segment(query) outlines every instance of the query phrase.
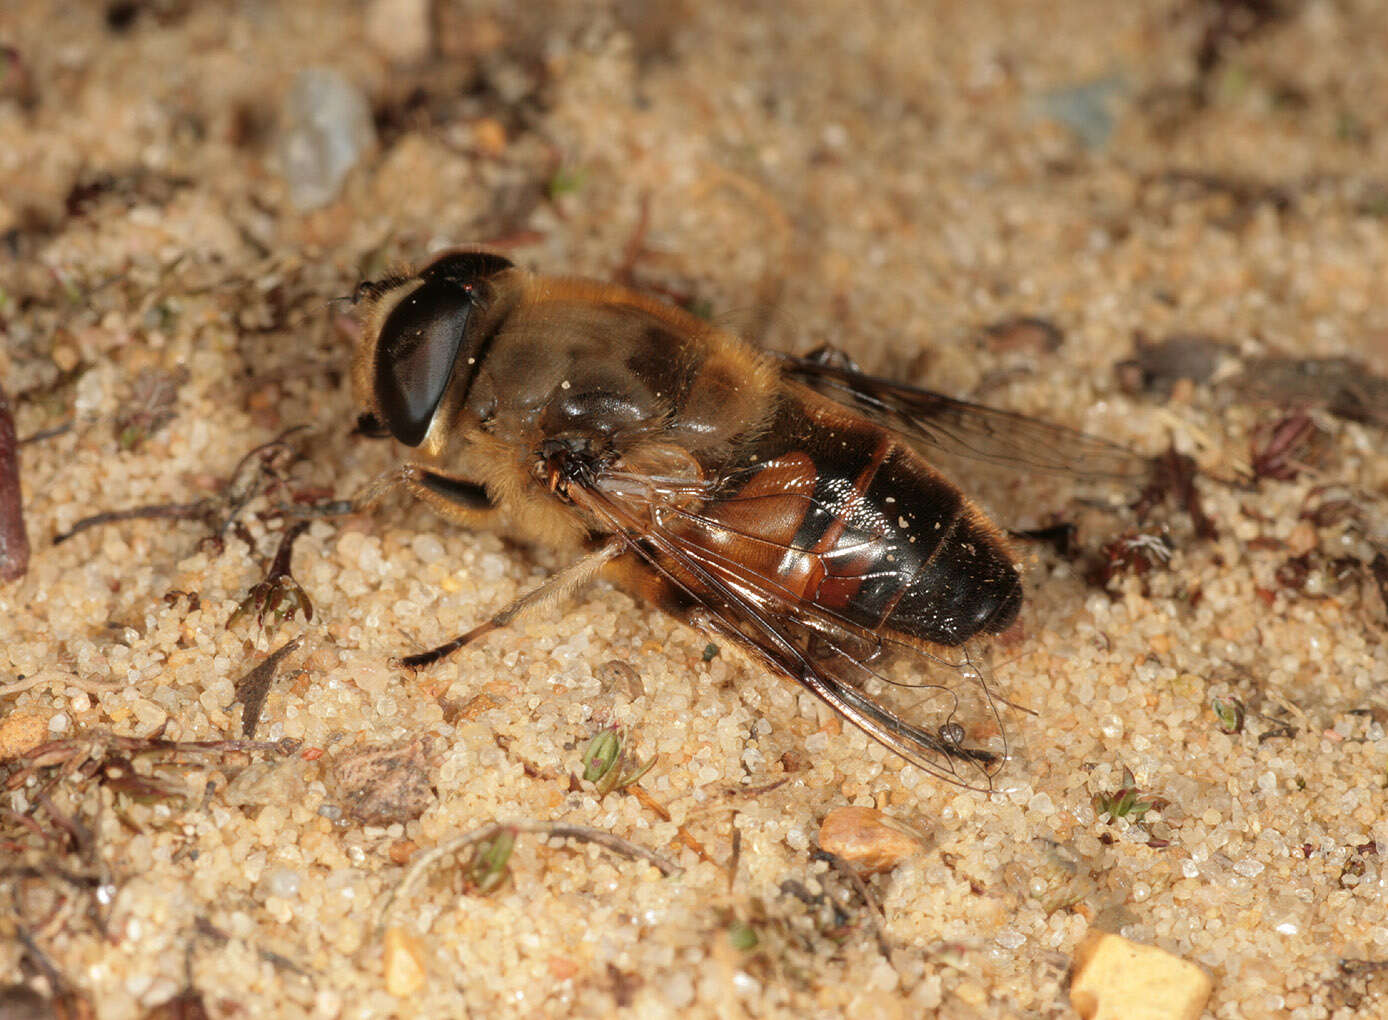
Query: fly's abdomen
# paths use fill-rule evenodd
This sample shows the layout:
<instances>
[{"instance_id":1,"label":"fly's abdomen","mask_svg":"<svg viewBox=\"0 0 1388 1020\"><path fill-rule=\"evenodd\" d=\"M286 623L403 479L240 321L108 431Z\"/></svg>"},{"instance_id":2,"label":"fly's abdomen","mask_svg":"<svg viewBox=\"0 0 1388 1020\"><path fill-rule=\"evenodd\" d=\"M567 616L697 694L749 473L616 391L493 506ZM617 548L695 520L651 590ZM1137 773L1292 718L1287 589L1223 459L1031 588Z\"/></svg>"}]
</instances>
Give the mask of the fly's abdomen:
<instances>
[{"instance_id":1,"label":"fly's abdomen","mask_svg":"<svg viewBox=\"0 0 1388 1020\"><path fill-rule=\"evenodd\" d=\"M1022 585L1001 535L957 488L888 431L832 405L811 400L793 402L782 408L775 426L760 445L756 461L759 466L732 500L705 513L738 524L738 535L725 547L725 560L774 580L784 594L874 632L893 631L918 641L956 646L981 633L999 633L1013 622L1021 605Z\"/></svg>"},{"instance_id":2,"label":"fly's abdomen","mask_svg":"<svg viewBox=\"0 0 1388 1020\"><path fill-rule=\"evenodd\" d=\"M1023 596L1020 579L1001 538L957 488L887 433L879 438L877 453L858 476L851 492L834 501L833 518L813 547L826 571L814 594L815 602L875 631L884 628L933 643L955 646L982 632L999 633L1015 620Z\"/></svg>"}]
</instances>

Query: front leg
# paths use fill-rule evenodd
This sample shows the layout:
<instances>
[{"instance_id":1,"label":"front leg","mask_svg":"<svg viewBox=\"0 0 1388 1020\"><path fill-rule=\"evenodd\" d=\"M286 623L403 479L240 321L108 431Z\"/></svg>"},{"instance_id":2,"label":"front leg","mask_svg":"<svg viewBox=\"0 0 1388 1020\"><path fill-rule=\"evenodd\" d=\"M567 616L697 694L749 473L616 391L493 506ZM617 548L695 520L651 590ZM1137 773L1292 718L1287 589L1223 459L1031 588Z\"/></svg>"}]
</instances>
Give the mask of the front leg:
<instances>
[{"instance_id":1,"label":"front leg","mask_svg":"<svg viewBox=\"0 0 1388 1020\"><path fill-rule=\"evenodd\" d=\"M451 479L406 463L391 469L375 477L349 499L330 501L310 506L292 506L282 508L283 517L304 519L320 519L350 516L371 511L395 491L401 489L424 502L446 519L471 529L485 530L497 528L501 522L500 512L482 486L463 480Z\"/></svg>"},{"instance_id":2,"label":"front leg","mask_svg":"<svg viewBox=\"0 0 1388 1020\"><path fill-rule=\"evenodd\" d=\"M575 562L549 577L538 586L515 600L491 618L458 637L427 651L406 657L400 662L408 668L417 669L436 663L461 648L493 631L507 626L521 615L542 605L573 593L595 578L602 568L628 550L628 541L619 536L610 538Z\"/></svg>"}]
</instances>

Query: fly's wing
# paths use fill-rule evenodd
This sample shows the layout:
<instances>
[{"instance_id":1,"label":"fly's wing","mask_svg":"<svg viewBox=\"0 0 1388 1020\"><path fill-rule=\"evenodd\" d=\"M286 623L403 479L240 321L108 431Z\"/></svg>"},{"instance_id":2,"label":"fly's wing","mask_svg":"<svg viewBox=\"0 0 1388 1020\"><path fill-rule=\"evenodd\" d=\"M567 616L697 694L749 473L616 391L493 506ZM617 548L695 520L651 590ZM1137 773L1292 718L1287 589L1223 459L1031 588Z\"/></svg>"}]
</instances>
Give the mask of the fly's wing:
<instances>
[{"instance_id":1,"label":"fly's wing","mask_svg":"<svg viewBox=\"0 0 1388 1020\"><path fill-rule=\"evenodd\" d=\"M569 497L607 529L628 539L630 550L648 569L681 592L692 622L734 641L774 670L803 685L856 727L908 761L946 781L971 788L987 789L1007 750L968 745L968 724L981 723L1001 741L1002 727L988 690L985 674L972 649L938 649L938 655L864 629L823 608L794 599L774 580L744 569L701 530L698 513L688 509L689 486L680 487L678 499L658 481L628 474L600 476L589 484L569 486ZM944 682L893 679L887 675L885 660L889 644L913 653L913 666L923 666ZM763 544L768 539L750 529L740 537ZM728 524L719 522L720 536L726 539Z\"/></svg>"},{"instance_id":2,"label":"fly's wing","mask_svg":"<svg viewBox=\"0 0 1388 1020\"><path fill-rule=\"evenodd\" d=\"M837 401L862 411L924 448L1009 467L1055 472L1084 478L1138 483L1150 474L1149 460L1123 447L1084 433L1019 414L951 398L942 394L866 374L848 366L817 359L773 352L787 377L804 384Z\"/></svg>"}]
</instances>

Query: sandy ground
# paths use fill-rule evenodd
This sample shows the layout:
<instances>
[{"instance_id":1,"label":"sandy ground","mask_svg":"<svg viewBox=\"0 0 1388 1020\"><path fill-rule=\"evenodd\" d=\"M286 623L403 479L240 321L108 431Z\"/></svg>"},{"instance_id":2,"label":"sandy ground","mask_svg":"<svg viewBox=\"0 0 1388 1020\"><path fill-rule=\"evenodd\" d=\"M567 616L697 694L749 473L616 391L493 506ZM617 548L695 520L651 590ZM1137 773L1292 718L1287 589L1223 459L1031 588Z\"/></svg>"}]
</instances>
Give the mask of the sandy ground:
<instances>
[{"instance_id":1,"label":"sandy ground","mask_svg":"<svg viewBox=\"0 0 1388 1020\"><path fill-rule=\"evenodd\" d=\"M0 377L15 406L31 561L24 579L0 586L3 980L83 997L102 1018L136 1017L184 992L216 1016L1065 1016L1075 947L1097 928L1197 963L1214 981L1211 1016L1347 1017L1388 1011L1385 623L1388 473L1382 375L1388 372L1388 25L1377 2L986 3L721 4L534 6L523 16L477 3L8 3L0 19ZM356 282L459 242L489 242L540 271L630 279L783 350L833 340L873 371L1059 421L1156 454L1171 444L1197 461L1210 538L1173 501L1139 521L1082 504L1070 485L982 472L962 478L1011 527L1078 522L1077 554L1023 542L1029 603L994 655L1013 755L989 795L956 789L904 765L782 680L602 584L413 678L390 660L467 629L563 563L555 555L457 529L398 499L345 521L315 521L294 547L292 566L313 618L234 615L268 571L282 531L278 502L346 497L393 462L390 446L351 435L350 324L336 303ZM284 144L296 74L334 68L369 104L375 138L326 205L301 209ZM876 808L920 833L918 851L858 889L814 855L823 817L848 804ZM522 831L503 870L447 856L392 899L406 871L462 833L514 819L588 827L627 841L625 853ZM599 796L579 760L594 737L614 724L650 770L635 789ZM236 681L293 638L262 708L255 748L188 745L243 737ZM201 500L180 519L123 520L52 541L90 513ZM1260 359L1358 358L1332 378ZM1118 371L1114 365L1172 337L1192 338ZM242 456L296 426L307 426L241 467Z\"/></svg>"}]
</instances>

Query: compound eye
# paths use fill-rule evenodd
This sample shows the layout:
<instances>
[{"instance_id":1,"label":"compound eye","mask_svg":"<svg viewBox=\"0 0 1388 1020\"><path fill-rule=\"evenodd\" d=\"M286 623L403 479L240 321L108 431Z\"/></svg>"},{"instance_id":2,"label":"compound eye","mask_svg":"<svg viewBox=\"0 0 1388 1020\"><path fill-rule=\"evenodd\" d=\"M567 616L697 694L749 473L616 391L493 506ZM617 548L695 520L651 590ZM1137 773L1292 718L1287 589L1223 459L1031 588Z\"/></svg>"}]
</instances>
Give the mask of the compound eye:
<instances>
[{"instance_id":1,"label":"compound eye","mask_svg":"<svg viewBox=\"0 0 1388 1020\"><path fill-rule=\"evenodd\" d=\"M513 263L505 257L486 251L454 251L444 252L419 274L425 281L446 280L460 286L469 286L477 284L494 275L513 267Z\"/></svg>"},{"instance_id":2,"label":"compound eye","mask_svg":"<svg viewBox=\"0 0 1388 1020\"><path fill-rule=\"evenodd\" d=\"M421 444L450 380L474 303L470 287L459 287L451 281L436 278L428 281L405 297L389 315L382 326L376 356L376 397L385 425L397 440L411 447Z\"/></svg>"}]
</instances>

